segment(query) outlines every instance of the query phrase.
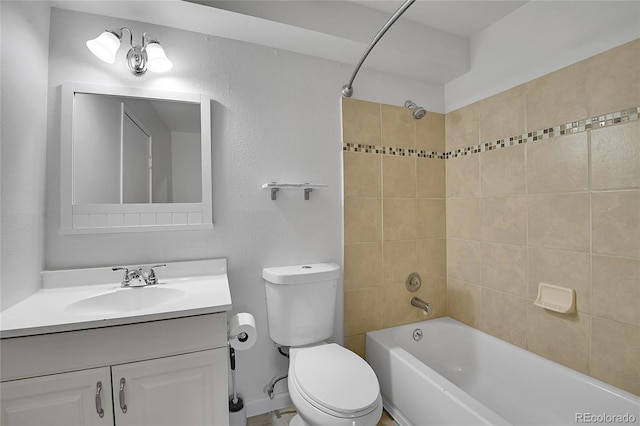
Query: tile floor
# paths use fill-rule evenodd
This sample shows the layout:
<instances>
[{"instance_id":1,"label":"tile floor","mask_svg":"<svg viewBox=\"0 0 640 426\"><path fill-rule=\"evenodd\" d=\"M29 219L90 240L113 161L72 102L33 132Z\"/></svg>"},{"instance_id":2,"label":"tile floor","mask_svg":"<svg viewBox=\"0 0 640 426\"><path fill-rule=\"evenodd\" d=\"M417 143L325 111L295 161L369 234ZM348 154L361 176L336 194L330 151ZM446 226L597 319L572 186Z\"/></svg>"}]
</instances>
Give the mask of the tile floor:
<instances>
[{"instance_id":1,"label":"tile floor","mask_svg":"<svg viewBox=\"0 0 640 426\"><path fill-rule=\"evenodd\" d=\"M247 426L287 426L292 418L296 414L295 407L291 406L280 410L278 410L253 417L247 419ZM382 416L377 426L397 426L391 416L384 409Z\"/></svg>"}]
</instances>

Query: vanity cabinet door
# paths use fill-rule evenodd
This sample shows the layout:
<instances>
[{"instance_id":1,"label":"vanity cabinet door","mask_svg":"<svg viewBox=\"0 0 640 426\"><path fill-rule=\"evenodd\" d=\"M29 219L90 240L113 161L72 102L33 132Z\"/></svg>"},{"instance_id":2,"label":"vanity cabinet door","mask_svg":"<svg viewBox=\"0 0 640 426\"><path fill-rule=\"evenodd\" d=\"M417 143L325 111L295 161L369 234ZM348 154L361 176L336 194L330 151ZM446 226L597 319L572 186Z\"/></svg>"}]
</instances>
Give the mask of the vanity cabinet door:
<instances>
[{"instance_id":1,"label":"vanity cabinet door","mask_svg":"<svg viewBox=\"0 0 640 426\"><path fill-rule=\"evenodd\" d=\"M109 367L94 369L6 382L0 383L1 407L1 419L0 424L4 426L47 426L51 425L70 426L95 426L113 425L111 378Z\"/></svg>"},{"instance_id":2,"label":"vanity cabinet door","mask_svg":"<svg viewBox=\"0 0 640 426\"><path fill-rule=\"evenodd\" d=\"M228 389L226 348L205 351L127 364L112 366L112 382L115 417L117 426L142 425L166 426L209 425L228 425L228 406L227 395Z\"/></svg>"}]
</instances>

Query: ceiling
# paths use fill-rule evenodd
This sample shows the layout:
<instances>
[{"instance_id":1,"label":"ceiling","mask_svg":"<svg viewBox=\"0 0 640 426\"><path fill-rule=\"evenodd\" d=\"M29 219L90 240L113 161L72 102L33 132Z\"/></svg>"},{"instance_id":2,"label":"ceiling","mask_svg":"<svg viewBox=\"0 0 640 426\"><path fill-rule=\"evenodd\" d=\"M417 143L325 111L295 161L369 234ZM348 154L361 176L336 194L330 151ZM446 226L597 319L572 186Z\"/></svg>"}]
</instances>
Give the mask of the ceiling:
<instances>
[{"instance_id":1,"label":"ceiling","mask_svg":"<svg viewBox=\"0 0 640 426\"><path fill-rule=\"evenodd\" d=\"M527 1L505 0L416 0L400 19L410 21L423 26L432 28L461 37L468 38L481 31L527 3ZM309 17L316 17L317 21L314 27L329 34L338 19L326 19L320 14L312 13L320 7L338 10L337 6L342 7L345 14L353 19L352 24L360 25L352 9L347 8L349 3L382 12L389 18L403 4L405 0L353 0L349 1L331 0L184 0L191 2L265 19L280 21L285 19L290 25L297 23L284 15L297 16L298 22L308 24Z\"/></svg>"},{"instance_id":2,"label":"ceiling","mask_svg":"<svg viewBox=\"0 0 640 426\"><path fill-rule=\"evenodd\" d=\"M363 67L369 69L406 77L429 83L444 84L470 71L470 38L525 5L528 1L464 0L416 0L390 29L371 52ZM300 42L308 38L300 52L354 65L376 34L405 1L403 0L235 0L184 0L216 10L280 25L298 32L289 34ZM302 37L300 31L307 32Z\"/></svg>"},{"instance_id":3,"label":"ceiling","mask_svg":"<svg viewBox=\"0 0 640 426\"><path fill-rule=\"evenodd\" d=\"M124 1L102 0L48 0L54 7L115 16L120 16L122 12L136 15L140 12L154 22L154 15L163 16L162 10L182 12L179 3L192 3L276 22L307 28L312 28L316 31L331 34L337 24L341 26L345 20L354 28L366 27L371 38L402 4L406 0L161 0L130 0ZM416 0L399 20L412 22L424 28L433 29L459 37L469 38L490 26L526 4L529 0ZM377 15L375 30L367 22L371 17ZM157 3L163 4L159 9Z\"/></svg>"},{"instance_id":4,"label":"ceiling","mask_svg":"<svg viewBox=\"0 0 640 426\"><path fill-rule=\"evenodd\" d=\"M500 1L470 0L464 1L450 0L446 1L424 0L417 0L405 13L402 18L422 25L467 38L472 36L488 27L525 4L528 1ZM372 0L360 1L354 0L353 3L388 13L393 14L404 1L398 0L394 1L386 0Z\"/></svg>"}]
</instances>

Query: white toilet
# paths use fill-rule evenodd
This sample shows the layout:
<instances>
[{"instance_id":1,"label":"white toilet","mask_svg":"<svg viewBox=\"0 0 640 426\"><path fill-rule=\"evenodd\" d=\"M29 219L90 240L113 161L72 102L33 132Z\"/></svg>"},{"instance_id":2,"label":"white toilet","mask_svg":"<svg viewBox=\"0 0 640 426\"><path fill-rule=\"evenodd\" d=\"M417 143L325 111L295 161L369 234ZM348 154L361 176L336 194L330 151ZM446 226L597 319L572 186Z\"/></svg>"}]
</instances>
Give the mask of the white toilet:
<instances>
[{"instance_id":1,"label":"white toilet","mask_svg":"<svg viewBox=\"0 0 640 426\"><path fill-rule=\"evenodd\" d=\"M340 270L334 262L262 269L265 282L270 337L277 344L290 347L290 357L288 375L288 392L299 414L291 420L291 425L338 425L367 426L376 425L382 414L382 401L377 378L371 367L359 356L339 345L325 342L333 333L337 286Z\"/></svg>"}]
</instances>

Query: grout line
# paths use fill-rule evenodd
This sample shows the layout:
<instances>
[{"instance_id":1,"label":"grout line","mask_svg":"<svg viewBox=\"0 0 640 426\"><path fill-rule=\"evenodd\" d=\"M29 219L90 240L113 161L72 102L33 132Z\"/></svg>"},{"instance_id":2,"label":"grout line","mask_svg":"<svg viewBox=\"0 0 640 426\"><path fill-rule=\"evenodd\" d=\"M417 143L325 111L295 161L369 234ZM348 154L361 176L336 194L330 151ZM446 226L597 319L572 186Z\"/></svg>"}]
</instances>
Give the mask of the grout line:
<instances>
[{"instance_id":1,"label":"grout line","mask_svg":"<svg viewBox=\"0 0 640 426\"><path fill-rule=\"evenodd\" d=\"M524 151L524 190L526 199L525 206L525 240L526 246L525 251L526 261L525 260L524 294L528 301L532 299L529 299L530 274L530 256L529 252L530 248L530 240L529 231L530 227L529 218L530 210L529 195L529 172L528 168L529 146L525 144ZM531 351L530 345L531 337L529 334L531 320L530 315L529 303L527 303L525 310L525 328L524 335L525 339L524 348ZM525 129L528 129L528 114L525 113ZM525 94L525 103L526 101L526 92Z\"/></svg>"},{"instance_id":2,"label":"grout line","mask_svg":"<svg viewBox=\"0 0 640 426\"><path fill-rule=\"evenodd\" d=\"M593 297L593 196L592 173L592 143L591 132L588 132L587 137L587 164L589 199L589 255L588 259L589 263L588 286L589 301L588 314L587 357L587 371L589 375L592 375L592 352L593 346L592 342L593 336L592 315L594 298Z\"/></svg>"}]
</instances>

